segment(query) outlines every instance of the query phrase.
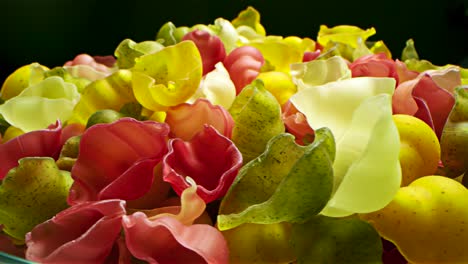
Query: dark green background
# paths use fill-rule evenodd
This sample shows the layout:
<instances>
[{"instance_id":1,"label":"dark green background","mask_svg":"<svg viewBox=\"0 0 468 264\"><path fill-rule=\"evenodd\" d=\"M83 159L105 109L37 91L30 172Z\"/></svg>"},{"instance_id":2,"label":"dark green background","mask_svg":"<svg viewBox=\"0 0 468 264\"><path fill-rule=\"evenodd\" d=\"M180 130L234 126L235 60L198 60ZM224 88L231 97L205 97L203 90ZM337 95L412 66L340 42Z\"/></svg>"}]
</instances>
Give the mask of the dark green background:
<instances>
[{"instance_id":1,"label":"dark green background","mask_svg":"<svg viewBox=\"0 0 468 264\"><path fill-rule=\"evenodd\" d=\"M0 0L0 82L17 67L34 62L39 62L49 67L58 66L80 53L88 53L92 55L103 55L112 54L119 42L125 38L130 38L136 41L152 40L162 24L170 20L178 26L184 25L191 26L198 23L210 24L219 16L230 20L236 17L239 12L250 5L260 11L262 22L268 34L283 35L293 35L315 38L321 24L332 26L343 24L357 25L363 28L374 26L378 32L370 40L384 40L393 52L394 58L398 58L407 38L413 38L420 56L437 64L453 63L466 65L466 58L468 54L468 21L467 16L468 0L456 0L438 1L434 0L356 1L304 1L298 0L276 1L164 1L136 0L132 1L50 0Z\"/></svg>"}]
</instances>

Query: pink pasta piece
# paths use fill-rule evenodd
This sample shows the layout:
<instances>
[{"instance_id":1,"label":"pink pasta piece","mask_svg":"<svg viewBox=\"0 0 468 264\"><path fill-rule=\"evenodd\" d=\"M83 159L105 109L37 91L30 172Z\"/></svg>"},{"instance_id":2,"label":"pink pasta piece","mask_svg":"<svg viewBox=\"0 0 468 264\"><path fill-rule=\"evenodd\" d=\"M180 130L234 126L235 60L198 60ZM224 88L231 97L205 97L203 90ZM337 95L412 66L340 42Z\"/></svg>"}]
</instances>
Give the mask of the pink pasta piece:
<instances>
[{"instance_id":1,"label":"pink pasta piece","mask_svg":"<svg viewBox=\"0 0 468 264\"><path fill-rule=\"evenodd\" d=\"M124 200L135 200L143 196L150 188L153 182L153 172L155 167L163 158L159 158L151 159L149 158L137 161L117 178L99 192L98 196L98 200L112 199L117 197Z\"/></svg>"},{"instance_id":2,"label":"pink pasta piece","mask_svg":"<svg viewBox=\"0 0 468 264\"><path fill-rule=\"evenodd\" d=\"M191 185L185 179L188 175L198 184L197 194L207 203L211 202L224 196L234 180L242 164L242 156L240 152L231 140L223 136L214 128L210 126L205 126L203 130L196 135L188 142L176 138L169 141L169 153L164 157L163 164L163 175L165 181L170 183L175 192L179 195Z\"/></svg>"},{"instance_id":3,"label":"pink pasta piece","mask_svg":"<svg viewBox=\"0 0 468 264\"><path fill-rule=\"evenodd\" d=\"M142 122L129 118L123 118L111 124L100 124L90 127L82 136L80 143L80 152L71 173L74 180L68 200L70 204L76 204L81 202L115 198L126 200L134 200L145 195L151 189L154 182L163 184L159 187L159 194L155 195L154 199L165 199L169 186L164 186L164 182L155 180L154 169L167 152L167 143L169 128L166 124L149 121Z\"/></svg>"},{"instance_id":4,"label":"pink pasta piece","mask_svg":"<svg viewBox=\"0 0 468 264\"><path fill-rule=\"evenodd\" d=\"M386 57L385 53L376 54L366 55L359 58L350 64L349 67L352 72L352 77L359 77L363 76L372 77L391 77L395 79L398 85L399 79L395 62L391 59Z\"/></svg>"},{"instance_id":5,"label":"pink pasta piece","mask_svg":"<svg viewBox=\"0 0 468 264\"><path fill-rule=\"evenodd\" d=\"M235 49L226 57L223 63L229 74L236 88L236 93L239 94L244 87L249 84L257 77L260 72L261 68L265 62L264 58L262 54L259 50L254 47L250 46L243 46Z\"/></svg>"},{"instance_id":6,"label":"pink pasta piece","mask_svg":"<svg viewBox=\"0 0 468 264\"><path fill-rule=\"evenodd\" d=\"M307 121L307 119L304 114L298 111L290 101L287 101L282 107L282 118L286 128L287 132L295 136L295 140L297 144L304 145L313 141L314 134L314 130L310 126Z\"/></svg>"},{"instance_id":7,"label":"pink pasta piece","mask_svg":"<svg viewBox=\"0 0 468 264\"><path fill-rule=\"evenodd\" d=\"M93 56L93 60L94 59L96 63L99 63L108 67L113 67L116 62L116 58L114 56L110 55L105 55L107 56Z\"/></svg>"},{"instance_id":8,"label":"pink pasta piece","mask_svg":"<svg viewBox=\"0 0 468 264\"><path fill-rule=\"evenodd\" d=\"M412 80L418 77L419 73L417 71L413 71L408 69L405 63L399 60L395 60L395 65L399 80L400 83L402 83L409 80Z\"/></svg>"},{"instance_id":9,"label":"pink pasta piece","mask_svg":"<svg viewBox=\"0 0 468 264\"><path fill-rule=\"evenodd\" d=\"M51 219L38 225L30 232L26 236L27 251L26 252L26 259L42 263L67 263L71 260L75 263L103 263L111 251L113 246L121 231L121 219L125 213L125 202L121 200L104 200L106 201L88 202L79 204L69 208L61 212Z\"/></svg>"},{"instance_id":10,"label":"pink pasta piece","mask_svg":"<svg viewBox=\"0 0 468 264\"><path fill-rule=\"evenodd\" d=\"M170 126L170 136L176 138L180 138L187 141L191 139L196 134L204 129L204 125L212 125L219 133L231 139L234 122L229 112L221 106L211 104L209 100L200 98L193 104L185 103L169 108L165 122Z\"/></svg>"},{"instance_id":11,"label":"pink pasta piece","mask_svg":"<svg viewBox=\"0 0 468 264\"><path fill-rule=\"evenodd\" d=\"M226 53L225 48L223 43L218 36L209 34L209 32L201 30L195 30L188 33L184 36L182 40L190 40L194 42L198 49L200 53L202 59L203 69L203 76L215 69L215 64L219 62L224 60Z\"/></svg>"},{"instance_id":12,"label":"pink pasta piece","mask_svg":"<svg viewBox=\"0 0 468 264\"><path fill-rule=\"evenodd\" d=\"M455 100L452 94L437 85L428 74L423 74L415 79L401 83L397 88L392 98L393 114L406 114L415 116L425 121L428 125L432 126L436 134L440 140L441 133L450 112L455 102Z\"/></svg>"},{"instance_id":13,"label":"pink pasta piece","mask_svg":"<svg viewBox=\"0 0 468 264\"><path fill-rule=\"evenodd\" d=\"M143 212L137 212L132 215L123 216L123 224L127 246L131 253L137 258L148 262L151 264L181 264L192 263L190 264L202 263L217 264L228 263L228 249L227 244L222 234L215 228L209 225L199 224L188 226L184 225L177 220L171 217L163 217L150 221Z\"/></svg>"},{"instance_id":14,"label":"pink pasta piece","mask_svg":"<svg viewBox=\"0 0 468 264\"><path fill-rule=\"evenodd\" d=\"M414 116L417 117L422 120L427 124L434 130L436 130L435 129L432 117L430 111L430 110L426 102L422 99L418 97L413 97L418 107L418 109Z\"/></svg>"},{"instance_id":15,"label":"pink pasta piece","mask_svg":"<svg viewBox=\"0 0 468 264\"><path fill-rule=\"evenodd\" d=\"M3 144L0 144L0 181L4 178L10 169L18 166L18 160L25 157L31 157L35 156L40 157L50 157L57 159L61 150L63 143L66 138L61 139L62 131L61 123L58 120L55 125L51 126L47 129L43 130L38 130L29 132L14 138Z\"/></svg>"},{"instance_id":16,"label":"pink pasta piece","mask_svg":"<svg viewBox=\"0 0 468 264\"><path fill-rule=\"evenodd\" d=\"M97 56L93 57L87 54L79 54L73 60L65 62L64 66L86 65L91 67L98 71L105 73L110 73L111 71L110 67L112 67L116 61L114 57L110 56Z\"/></svg>"},{"instance_id":17,"label":"pink pasta piece","mask_svg":"<svg viewBox=\"0 0 468 264\"><path fill-rule=\"evenodd\" d=\"M321 50L316 50L312 52L309 51L305 52L304 51L302 62L307 62L312 61L319 57L321 53Z\"/></svg>"},{"instance_id":18,"label":"pink pasta piece","mask_svg":"<svg viewBox=\"0 0 468 264\"><path fill-rule=\"evenodd\" d=\"M427 73L438 86L448 91L448 92L452 94L455 92L455 88L461 85L462 85L461 75L460 68L455 66L452 66L444 69L434 70L428 70L423 73Z\"/></svg>"}]
</instances>

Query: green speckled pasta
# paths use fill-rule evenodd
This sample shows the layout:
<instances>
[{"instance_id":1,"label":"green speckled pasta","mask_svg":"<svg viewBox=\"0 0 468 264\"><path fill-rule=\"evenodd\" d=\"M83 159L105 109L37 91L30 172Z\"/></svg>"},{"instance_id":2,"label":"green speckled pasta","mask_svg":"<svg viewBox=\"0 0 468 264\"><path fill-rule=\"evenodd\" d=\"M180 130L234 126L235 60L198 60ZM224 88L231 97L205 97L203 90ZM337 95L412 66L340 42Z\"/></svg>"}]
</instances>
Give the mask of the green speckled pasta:
<instances>
[{"instance_id":1,"label":"green speckled pasta","mask_svg":"<svg viewBox=\"0 0 468 264\"><path fill-rule=\"evenodd\" d=\"M316 131L315 142L305 147L298 146L294 141L294 137L289 134L282 134L272 139L263 154L245 166L222 203L218 217L218 226L220 230L230 229L244 223L270 224L284 222L302 222L319 213L326 204L331 195L333 180L332 164L335 150L333 137L328 129L323 128Z\"/></svg>"},{"instance_id":2,"label":"green speckled pasta","mask_svg":"<svg viewBox=\"0 0 468 264\"><path fill-rule=\"evenodd\" d=\"M230 263L243 264L243 263L262 264L268 263L285 264L294 262L296 259L293 249L290 243L291 237L291 224L285 222L275 224L243 224L235 228L223 231L222 232L229 246Z\"/></svg>"},{"instance_id":3,"label":"green speckled pasta","mask_svg":"<svg viewBox=\"0 0 468 264\"><path fill-rule=\"evenodd\" d=\"M339 263L374 264L381 263L382 244L378 233L371 225L357 218L334 218L322 216L316 216L309 221L303 224L294 224L292 230L292 244L297 257L297 264L322 263Z\"/></svg>"},{"instance_id":4,"label":"green speckled pasta","mask_svg":"<svg viewBox=\"0 0 468 264\"><path fill-rule=\"evenodd\" d=\"M461 86L455 90L455 96L456 102L449 116L441 137L441 158L445 167L445 170L448 176L456 177L464 173L468 170L468 148L466 147L468 143L468 87ZM468 177L464 177L466 183Z\"/></svg>"},{"instance_id":5,"label":"green speckled pasta","mask_svg":"<svg viewBox=\"0 0 468 264\"><path fill-rule=\"evenodd\" d=\"M3 231L19 241L24 241L26 233L38 224L43 222L49 219L57 213L63 210L68 206L66 201L69 189L73 181L68 171L60 171L52 158L44 158L32 157L19 160L19 166L11 170L4 179L0 187L0 221L4 227Z\"/></svg>"},{"instance_id":6,"label":"green speckled pasta","mask_svg":"<svg viewBox=\"0 0 468 264\"><path fill-rule=\"evenodd\" d=\"M232 139L241 152L245 163L255 158L263 152L269 140L278 134L283 133L285 129L281 117L281 108L275 97L264 88L263 81L256 80L251 84L245 87L235 100L229 111L235 122Z\"/></svg>"},{"instance_id":7,"label":"green speckled pasta","mask_svg":"<svg viewBox=\"0 0 468 264\"><path fill-rule=\"evenodd\" d=\"M158 42L154 41L145 41L137 43L130 39L125 39L119 44L114 53L117 58L117 64L120 69L128 69L134 66L135 62L135 58L139 57L143 55L150 54L159 51L165 47Z\"/></svg>"},{"instance_id":8,"label":"green speckled pasta","mask_svg":"<svg viewBox=\"0 0 468 264\"><path fill-rule=\"evenodd\" d=\"M187 33L189 32L189 28L187 27L176 27L172 22L168 22L161 26L161 27L158 32L156 37L157 41L161 43L166 46L174 45L175 44L181 41L182 37Z\"/></svg>"}]
</instances>

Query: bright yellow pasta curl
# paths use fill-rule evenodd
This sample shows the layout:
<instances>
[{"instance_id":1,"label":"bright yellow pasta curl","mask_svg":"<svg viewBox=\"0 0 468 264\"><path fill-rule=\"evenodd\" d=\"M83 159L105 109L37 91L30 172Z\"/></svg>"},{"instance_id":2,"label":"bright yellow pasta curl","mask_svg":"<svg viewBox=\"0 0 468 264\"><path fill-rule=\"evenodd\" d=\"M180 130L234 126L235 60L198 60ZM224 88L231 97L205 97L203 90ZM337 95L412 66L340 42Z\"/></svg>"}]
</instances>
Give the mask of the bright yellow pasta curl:
<instances>
[{"instance_id":1,"label":"bright yellow pasta curl","mask_svg":"<svg viewBox=\"0 0 468 264\"><path fill-rule=\"evenodd\" d=\"M153 111L157 111L161 110L161 106L173 106L187 101L197 90L202 77L202 63L200 54L195 44L191 41L183 41L175 45L166 47L158 52L138 57L135 61L135 66L131 69L134 73L132 82L134 95L138 102L143 106Z\"/></svg>"},{"instance_id":2,"label":"bright yellow pasta curl","mask_svg":"<svg viewBox=\"0 0 468 264\"><path fill-rule=\"evenodd\" d=\"M407 115L392 115L400 136L400 163L402 170L402 186L406 186L416 179L427 175L431 175L436 172L441 153L439 141L434 131L423 121L415 117Z\"/></svg>"},{"instance_id":3,"label":"bright yellow pasta curl","mask_svg":"<svg viewBox=\"0 0 468 264\"><path fill-rule=\"evenodd\" d=\"M293 82L291 76L283 72L273 71L268 72L264 72L259 74L257 78L262 80L264 84L266 89L276 98L281 105L287 102L292 95L296 93L297 89L296 85Z\"/></svg>"},{"instance_id":4,"label":"bright yellow pasta curl","mask_svg":"<svg viewBox=\"0 0 468 264\"><path fill-rule=\"evenodd\" d=\"M468 263L468 250L466 250L466 241L468 241L468 206L468 190L460 183L452 179L441 176L426 176L416 180L406 187L401 187L391 203L381 210L365 215L360 216L371 223L379 232L382 237L393 242L409 262L414 264L423 263Z\"/></svg>"},{"instance_id":5,"label":"bright yellow pasta curl","mask_svg":"<svg viewBox=\"0 0 468 264\"><path fill-rule=\"evenodd\" d=\"M37 63L31 63L33 64L26 65L19 68L10 75L6 79L2 86L0 94L1 99L7 100L18 95L26 88L31 84L31 79L35 73L36 75L43 77L40 73L50 69Z\"/></svg>"},{"instance_id":6,"label":"bright yellow pasta curl","mask_svg":"<svg viewBox=\"0 0 468 264\"><path fill-rule=\"evenodd\" d=\"M247 26L253 28L256 33L260 35L265 36L266 34L265 28L260 24L260 13L254 8L250 6L248 8L240 12L238 16L233 21L232 19L232 24L234 27Z\"/></svg>"},{"instance_id":7,"label":"bright yellow pasta curl","mask_svg":"<svg viewBox=\"0 0 468 264\"><path fill-rule=\"evenodd\" d=\"M376 31L373 27L369 29L365 30L355 26L345 25L336 26L332 28L329 28L325 25L321 25L317 38L317 40L321 45L325 47L330 42L337 42L349 45L354 48L356 48L358 44L358 40L361 39L362 42L365 42L368 38L376 33Z\"/></svg>"}]
</instances>

